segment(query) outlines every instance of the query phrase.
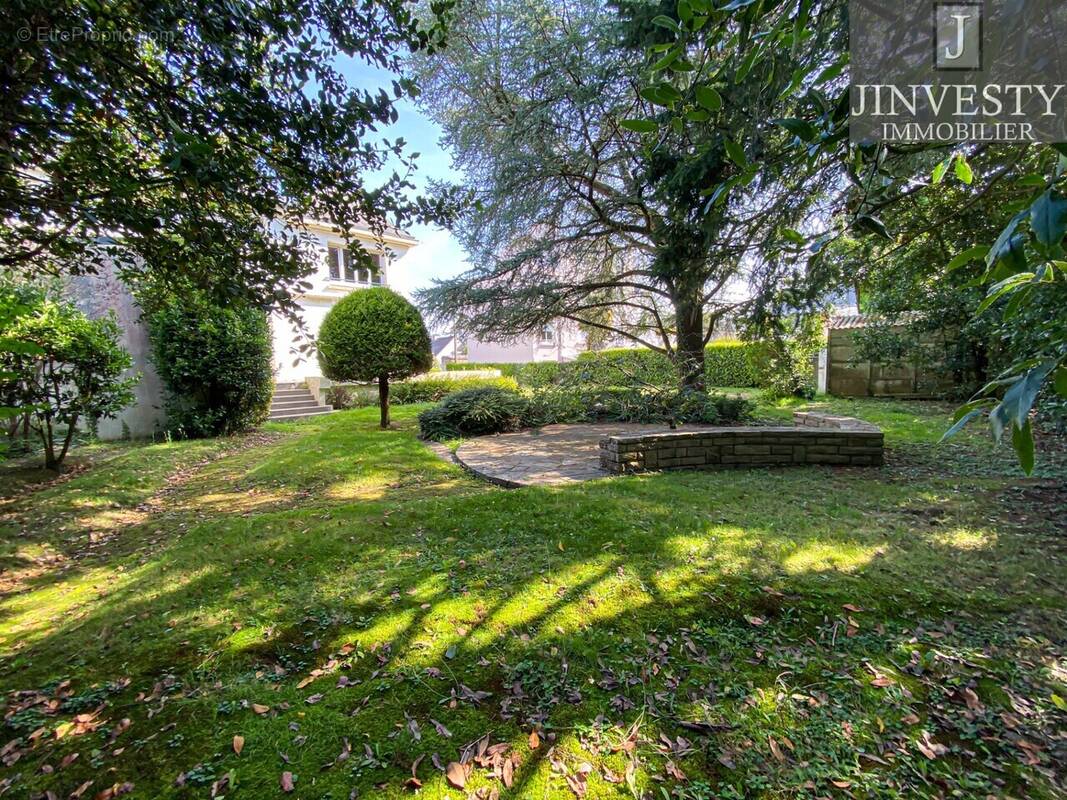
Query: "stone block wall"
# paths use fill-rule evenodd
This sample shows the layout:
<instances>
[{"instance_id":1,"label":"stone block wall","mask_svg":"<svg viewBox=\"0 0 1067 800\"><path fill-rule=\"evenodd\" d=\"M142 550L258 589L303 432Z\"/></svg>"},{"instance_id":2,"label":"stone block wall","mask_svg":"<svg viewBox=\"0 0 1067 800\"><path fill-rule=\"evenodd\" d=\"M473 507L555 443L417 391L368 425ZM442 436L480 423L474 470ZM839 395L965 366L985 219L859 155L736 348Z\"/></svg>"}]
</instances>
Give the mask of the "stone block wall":
<instances>
[{"instance_id":1,"label":"stone block wall","mask_svg":"<svg viewBox=\"0 0 1067 800\"><path fill-rule=\"evenodd\" d=\"M613 436L600 440L601 467L608 472L619 474L654 470L749 467L818 464L861 466L880 466L883 462L884 436L879 428L857 419L797 411L794 415L794 427L751 427L707 428L628 436Z\"/></svg>"}]
</instances>

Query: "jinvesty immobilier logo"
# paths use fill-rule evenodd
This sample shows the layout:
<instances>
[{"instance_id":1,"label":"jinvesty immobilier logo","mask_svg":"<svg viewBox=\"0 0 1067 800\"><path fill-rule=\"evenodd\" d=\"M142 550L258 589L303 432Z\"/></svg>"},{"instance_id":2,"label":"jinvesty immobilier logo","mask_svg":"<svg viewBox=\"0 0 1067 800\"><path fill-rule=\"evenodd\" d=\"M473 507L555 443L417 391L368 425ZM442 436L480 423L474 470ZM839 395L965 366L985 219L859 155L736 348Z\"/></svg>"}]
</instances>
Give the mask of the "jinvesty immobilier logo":
<instances>
[{"instance_id":1,"label":"jinvesty immobilier logo","mask_svg":"<svg viewBox=\"0 0 1067 800\"><path fill-rule=\"evenodd\" d=\"M850 133L852 141L940 141L1067 142L1067 48L1067 0L996 0L948 2L928 0L850 0L850 51L852 71Z\"/></svg>"}]
</instances>

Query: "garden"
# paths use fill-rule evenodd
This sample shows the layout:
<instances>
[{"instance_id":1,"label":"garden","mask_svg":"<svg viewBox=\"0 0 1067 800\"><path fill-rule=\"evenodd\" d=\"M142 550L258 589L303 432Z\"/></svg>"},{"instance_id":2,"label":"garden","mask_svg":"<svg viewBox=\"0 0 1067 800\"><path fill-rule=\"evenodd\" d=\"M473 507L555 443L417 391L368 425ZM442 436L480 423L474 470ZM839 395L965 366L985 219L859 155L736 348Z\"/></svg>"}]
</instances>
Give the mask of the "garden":
<instances>
[{"instance_id":1,"label":"garden","mask_svg":"<svg viewBox=\"0 0 1067 800\"><path fill-rule=\"evenodd\" d=\"M1059 142L898 140L890 130L868 139L850 99L871 57L883 57L885 78L921 52L920 80L945 26L889 24L853 25L871 5L840 0L682 0L666 3L590 0L324 0L95 3L20 0L8 13L0 163L0 797L40 800L343 798L730 800L1067 798L1067 145ZM987 63L1017 67L1009 38L982 34L1020 27L1015 7L987 0L977 37ZM1067 17L1055 16L1020 49L1039 55L1067 37ZM970 45L963 13L953 16L961 55Z\"/></svg>"},{"instance_id":2,"label":"garden","mask_svg":"<svg viewBox=\"0 0 1067 800\"><path fill-rule=\"evenodd\" d=\"M951 407L926 403L868 400L763 401L749 389L755 415L775 421L803 407L869 419L887 433L887 466L882 470L831 468L674 473L607 479L571 487L504 490L479 482L427 448L416 435L419 405L396 407L392 429L380 430L377 409L357 409L231 438L86 446L70 472L51 484L19 488L16 473L4 467L1 671L8 704L1 784L10 795L204 797L496 796L606 797L651 794L685 798L785 796L942 797L950 786L968 796L1054 797L1062 777L1065 680L1060 634L1064 608L1063 451L1043 453L1038 475L1024 479L1009 452L974 432L937 446Z\"/></svg>"}]
</instances>

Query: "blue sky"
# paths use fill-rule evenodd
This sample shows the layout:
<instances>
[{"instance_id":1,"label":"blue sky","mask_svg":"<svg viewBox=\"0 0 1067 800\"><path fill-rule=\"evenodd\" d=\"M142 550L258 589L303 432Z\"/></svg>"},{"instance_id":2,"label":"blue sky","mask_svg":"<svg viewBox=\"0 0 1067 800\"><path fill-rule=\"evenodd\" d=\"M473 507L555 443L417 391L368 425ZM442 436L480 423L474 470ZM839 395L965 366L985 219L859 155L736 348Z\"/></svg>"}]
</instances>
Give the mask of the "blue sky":
<instances>
[{"instance_id":1,"label":"blue sky","mask_svg":"<svg viewBox=\"0 0 1067 800\"><path fill-rule=\"evenodd\" d=\"M394 264L390 272L389 281L391 287L410 297L415 290L429 285L433 278L448 277L465 271L467 254L462 247L448 231L434 226L415 225L408 228L409 232L419 240L419 245ZM392 140L401 135L409 144L408 151L421 153L418 163L419 168L413 179L421 191L430 179L462 182L462 176L452 169L451 157L439 144L441 130L410 101L397 102L398 122L380 132ZM354 88L376 91L379 87L391 92L393 74L347 57L339 57L336 64Z\"/></svg>"}]
</instances>

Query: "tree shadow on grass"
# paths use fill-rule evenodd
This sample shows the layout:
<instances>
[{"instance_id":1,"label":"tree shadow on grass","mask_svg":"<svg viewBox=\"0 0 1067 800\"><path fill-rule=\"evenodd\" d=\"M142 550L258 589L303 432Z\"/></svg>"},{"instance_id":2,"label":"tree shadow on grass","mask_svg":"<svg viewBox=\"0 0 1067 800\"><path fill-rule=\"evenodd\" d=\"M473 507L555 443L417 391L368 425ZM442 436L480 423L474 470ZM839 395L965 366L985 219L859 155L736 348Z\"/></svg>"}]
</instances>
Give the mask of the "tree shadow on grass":
<instances>
[{"instance_id":1,"label":"tree shadow on grass","mask_svg":"<svg viewBox=\"0 0 1067 800\"><path fill-rule=\"evenodd\" d=\"M1009 655L1048 660L1063 644L1040 639L1060 623L1061 599L1039 585L1014 585L1021 574L1056 576L1056 561L1027 550L1025 535L983 521L985 508L966 496L945 496L943 487L886 486L872 472L788 471L665 475L603 481L576 487L507 492L477 486L444 462L423 461L411 440L384 434L367 467L405 485L377 500L309 503L300 508L173 515L179 531L163 538L146 563L128 567L103 596L78 598L83 572L4 604L24 643L0 677L9 690L37 689L68 675L75 693L128 675L132 683L107 698L108 727L129 716L125 753L100 758L147 797L206 795L196 781L235 770L238 797L273 796L283 768L297 773L300 796L401 795L414 759L429 797L449 791L430 759L455 760L462 744L486 735L510 743L521 759L510 797L568 793L566 775L580 783L586 761L591 795L627 795L626 762L635 760L638 793L662 784L683 798L702 780L719 795L835 791L834 778L858 790L936 792L987 780L990 787L1037 788L1060 754L1048 733L1058 719L1048 693L1023 693L1043 672L1009 665ZM313 466L303 473L294 453L241 454L216 473L260 486L325 487L350 479L361 467L319 439ZM85 756L51 775L38 775L39 765L108 741L104 730L28 747L18 767L26 784L67 793L100 772ZM39 617L38 607L67 608L66 592L85 605L80 616ZM217 486L203 474L181 501L190 505ZM941 508L937 524L916 524L916 499L922 508ZM32 720L49 728L72 717L71 709ZM502 785L476 769L469 788ZM947 751L922 754L922 730ZM171 781L198 764L206 765L179 789ZM1003 712L1019 717L1015 729L995 722ZM131 539L152 534L147 523L126 532ZM230 739L245 736L245 753L234 755ZM338 757L348 737L352 756L323 770ZM1033 632L1019 627L1020 612L1034 618ZM538 729L543 745L530 749L529 731ZM624 744L634 724L640 731L633 749ZM976 692L982 712L968 704L967 687ZM438 491L458 480L462 494ZM262 716L243 702L270 706ZM117 555L100 570L124 564Z\"/></svg>"}]
</instances>

